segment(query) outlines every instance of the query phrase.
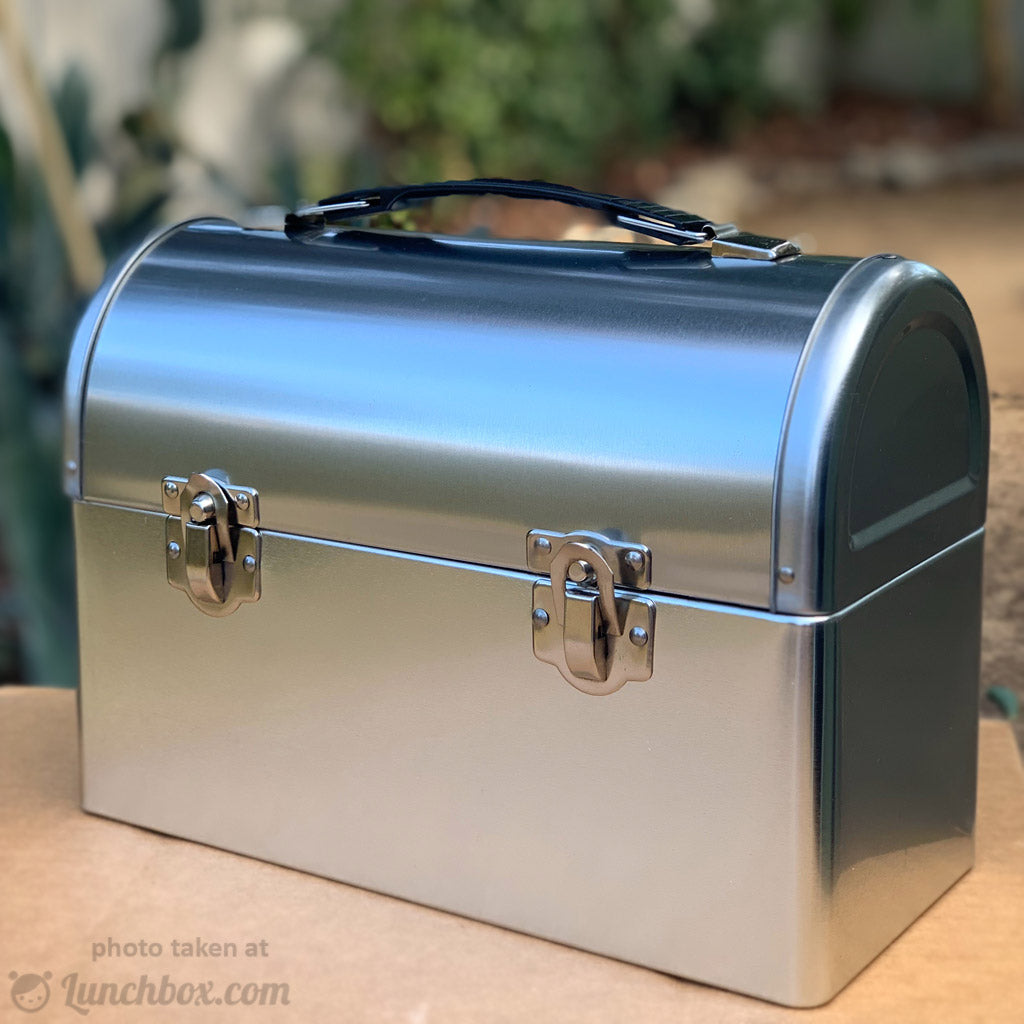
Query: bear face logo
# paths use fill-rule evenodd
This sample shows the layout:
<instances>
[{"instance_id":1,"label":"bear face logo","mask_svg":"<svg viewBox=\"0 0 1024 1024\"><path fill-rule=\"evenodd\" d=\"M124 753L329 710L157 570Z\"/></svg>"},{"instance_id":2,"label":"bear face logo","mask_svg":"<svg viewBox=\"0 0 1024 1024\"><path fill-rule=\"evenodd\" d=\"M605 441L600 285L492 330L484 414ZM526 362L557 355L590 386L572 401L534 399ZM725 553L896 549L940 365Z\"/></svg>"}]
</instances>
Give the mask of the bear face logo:
<instances>
[{"instance_id":1,"label":"bear face logo","mask_svg":"<svg viewBox=\"0 0 1024 1024\"><path fill-rule=\"evenodd\" d=\"M32 973L20 974L12 971L8 976L14 983L11 989L11 997L14 1005L25 1012L32 1013L41 1010L48 1002L50 995L48 980L52 977L52 973L47 971L42 975Z\"/></svg>"}]
</instances>

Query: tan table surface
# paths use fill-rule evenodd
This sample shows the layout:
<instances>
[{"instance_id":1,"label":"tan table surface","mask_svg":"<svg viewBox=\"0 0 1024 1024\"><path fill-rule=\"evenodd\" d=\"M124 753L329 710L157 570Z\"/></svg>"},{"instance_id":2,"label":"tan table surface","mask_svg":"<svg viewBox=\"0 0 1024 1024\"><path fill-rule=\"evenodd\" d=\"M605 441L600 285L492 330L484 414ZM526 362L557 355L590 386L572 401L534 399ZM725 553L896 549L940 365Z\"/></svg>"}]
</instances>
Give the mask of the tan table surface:
<instances>
[{"instance_id":1,"label":"tan table surface","mask_svg":"<svg viewBox=\"0 0 1024 1024\"><path fill-rule=\"evenodd\" d=\"M214 982L209 994L244 996L246 983L287 983L288 1006L89 1006L89 1021L188 1021L209 1020L437 1022L531 1021L758 1022L1024 1022L1024 776L1010 729L1000 722L982 722L976 867L825 1008L793 1011L308 875L89 815L79 809L75 695L70 691L0 687L0 971L0 1021L81 1020L65 1003L64 979L77 972L79 983L114 983L118 988L145 975L158 986L165 974L174 984ZM51 974L49 1001L31 1015L14 1007L9 974ZM172 941L194 941L236 943L237 956L188 956L183 944L173 956ZM161 944L160 956L145 955L107 946L107 942Z\"/></svg>"}]
</instances>

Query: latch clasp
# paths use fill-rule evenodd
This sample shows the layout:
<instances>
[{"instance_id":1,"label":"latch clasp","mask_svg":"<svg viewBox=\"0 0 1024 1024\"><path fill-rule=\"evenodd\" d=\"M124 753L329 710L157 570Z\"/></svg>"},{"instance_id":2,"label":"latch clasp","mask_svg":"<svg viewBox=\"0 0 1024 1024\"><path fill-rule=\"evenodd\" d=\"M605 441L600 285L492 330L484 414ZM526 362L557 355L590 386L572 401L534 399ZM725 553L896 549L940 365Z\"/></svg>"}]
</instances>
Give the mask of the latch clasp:
<instances>
[{"instance_id":1,"label":"latch clasp","mask_svg":"<svg viewBox=\"0 0 1024 1024\"><path fill-rule=\"evenodd\" d=\"M228 484L208 471L194 474L187 478L167 476L162 480L162 504L168 515L165 526L167 579L171 586L184 591L197 608L212 616L225 616L235 611L241 603L258 601L260 594L261 537L256 527L259 523L259 498L256 489Z\"/></svg>"},{"instance_id":2,"label":"latch clasp","mask_svg":"<svg viewBox=\"0 0 1024 1024\"><path fill-rule=\"evenodd\" d=\"M616 593L616 585L636 589L648 589L651 578L651 551L643 545L626 544L589 532L562 534L549 531L531 531L527 538L527 562L532 571L550 573L550 579L536 581L533 588L533 639L535 657L558 668L563 677L579 690L592 695L607 695L621 688L628 681L647 681L653 672L655 603L637 596Z\"/></svg>"}]
</instances>

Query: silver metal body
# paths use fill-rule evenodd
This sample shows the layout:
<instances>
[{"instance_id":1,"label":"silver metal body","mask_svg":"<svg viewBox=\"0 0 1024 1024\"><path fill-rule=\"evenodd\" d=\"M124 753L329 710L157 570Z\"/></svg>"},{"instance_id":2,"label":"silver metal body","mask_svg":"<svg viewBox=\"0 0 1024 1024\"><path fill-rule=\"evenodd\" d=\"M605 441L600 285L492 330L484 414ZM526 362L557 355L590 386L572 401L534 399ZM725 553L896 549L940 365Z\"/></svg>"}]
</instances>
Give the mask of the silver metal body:
<instances>
[{"instance_id":1,"label":"silver metal body","mask_svg":"<svg viewBox=\"0 0 1024 1024\"><path fill-rule=\"evenodd\" d=\"M751 261L639 246L483 242L349 231L308 243L209 221L169 231L116 273L80 328L68 373L68 491L74 497L80 596L84 808L783 1003L809 1006L829 999L972 864L981 567L988 437L984 373L972 320L956 290L933 269L894 258ZM209 514L223 537L208 550L193 544Z\"/></svg>"}]
</instances>

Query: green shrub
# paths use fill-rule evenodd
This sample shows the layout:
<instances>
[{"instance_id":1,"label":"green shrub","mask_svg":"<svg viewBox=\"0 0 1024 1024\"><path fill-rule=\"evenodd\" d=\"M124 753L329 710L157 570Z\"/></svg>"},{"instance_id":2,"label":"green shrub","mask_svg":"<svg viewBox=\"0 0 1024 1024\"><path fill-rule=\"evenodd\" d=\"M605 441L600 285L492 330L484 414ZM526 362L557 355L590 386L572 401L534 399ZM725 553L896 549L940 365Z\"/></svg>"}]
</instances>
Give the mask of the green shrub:
<instances>
[{"instance_id":1,"label":"green shrub","mask_svg":"<svg viewBox=\"0 0 1024 1024\"><path fill-rule=\"evenodd\" d=\"M404 180L485 175L551 177L596 184L611 161L664 145L681 126L704 135L727 133L740 117L765 109L774 99L763 78L764 50L772 28L806 13L804 1L760 0L516 0L348 0L326 32L326 46L370 114L377 147L369 160L364 152L356 177L379 175Z\"/></svg>"}]
</instances>

